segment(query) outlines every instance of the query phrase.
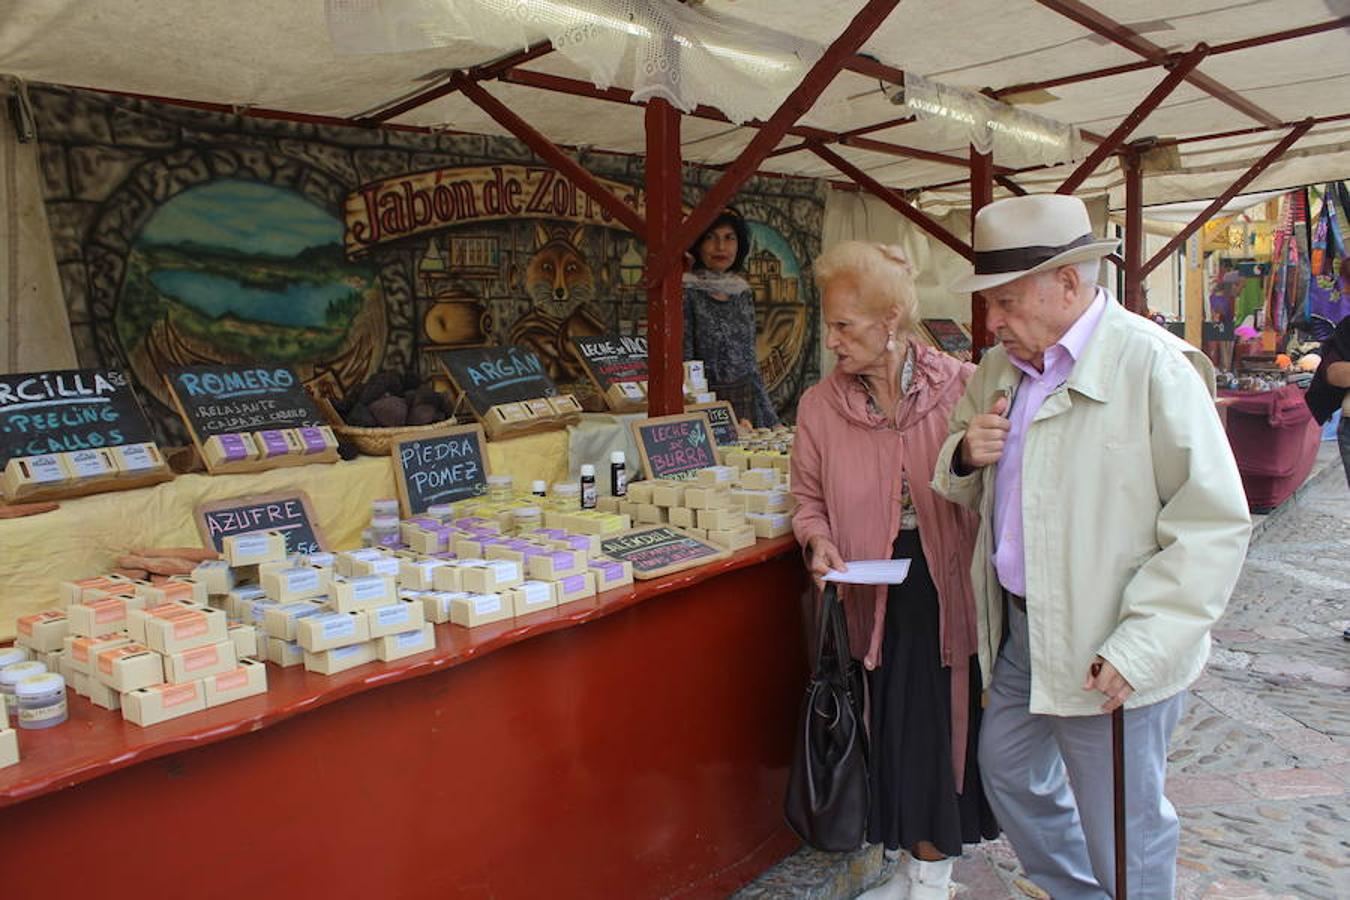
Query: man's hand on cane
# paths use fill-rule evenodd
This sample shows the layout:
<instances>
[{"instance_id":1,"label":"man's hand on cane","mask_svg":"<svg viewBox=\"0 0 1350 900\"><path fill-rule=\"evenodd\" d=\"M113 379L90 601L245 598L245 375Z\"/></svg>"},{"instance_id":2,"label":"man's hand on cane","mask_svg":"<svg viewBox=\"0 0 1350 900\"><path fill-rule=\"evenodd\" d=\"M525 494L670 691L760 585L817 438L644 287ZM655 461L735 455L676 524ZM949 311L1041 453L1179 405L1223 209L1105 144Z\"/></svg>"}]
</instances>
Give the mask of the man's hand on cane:
<instances>
[{"instance_id":1,"label":"man's hand on cane","mask_svg":"<svg viewBox=\"0 0 1350 900\"><path fill-rule=\"evenodd\" d=\"M1113 665L1101 656L1097 656L1089 671L1082 690L1098 690L1108 698L1101 708L1103 713L1109 713L1123 705L1134 692L1133 686L1117 671Z\"/></svg>"}]
</instances>

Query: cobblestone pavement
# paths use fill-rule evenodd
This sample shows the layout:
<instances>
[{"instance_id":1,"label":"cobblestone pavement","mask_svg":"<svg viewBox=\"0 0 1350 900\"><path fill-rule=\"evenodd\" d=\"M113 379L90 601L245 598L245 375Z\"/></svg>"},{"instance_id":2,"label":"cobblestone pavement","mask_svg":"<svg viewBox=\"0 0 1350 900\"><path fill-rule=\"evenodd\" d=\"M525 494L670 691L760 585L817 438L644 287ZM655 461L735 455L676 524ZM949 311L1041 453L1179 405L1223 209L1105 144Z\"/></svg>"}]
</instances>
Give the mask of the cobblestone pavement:
<instances>
[{"instance_id":1,"label":"cobblestone pavement","mask_svg":"<svg viewBox=\"0 0 1350 900\"><path fill-rule=\"evenodd\" d=\"M1178 900L1259 900L1263 898L1350 899L1350 646L1341 635L1350 622L1350 493L1333 444L1324 444L1317 473L1294 500L1260 522L1228 611L1214 631L1214 650L1205 673L1193 687L1190 706L1172 742L1167 792L1180 814L1182 827L1177 874ZM844 858L802 850L735 895L738 899L850 897L877 878L881 856L873 849ZM957 900L1017 900L1047 896L1023 877L1010 847L1002 840L975 848L956 864Z\"/></svg>"}]
</instances>

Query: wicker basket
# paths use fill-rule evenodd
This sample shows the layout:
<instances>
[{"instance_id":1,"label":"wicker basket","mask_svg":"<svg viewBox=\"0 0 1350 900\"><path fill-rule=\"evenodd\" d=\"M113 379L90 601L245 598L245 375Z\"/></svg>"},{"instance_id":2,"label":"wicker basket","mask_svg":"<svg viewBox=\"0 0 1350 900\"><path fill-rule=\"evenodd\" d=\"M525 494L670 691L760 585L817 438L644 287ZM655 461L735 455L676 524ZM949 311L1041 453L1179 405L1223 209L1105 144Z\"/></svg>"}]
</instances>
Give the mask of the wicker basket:
<instances>
[{"instance_id":1,"label":"wicker basket","mask_svg":"<svg viewBox=\"0 0 1350 900\"><path fill-rule=\"evenodd\" d=\"M317 397L316 401L320 411L328 421L340 442L354 445L360 453L374 456L390 454L393 444L405 439L428 435L445 428L458 424L458 419L453 416L444 420L423 425L385 428L352 426L346 423L327 398Z\"/></svg>"}]
</instances>

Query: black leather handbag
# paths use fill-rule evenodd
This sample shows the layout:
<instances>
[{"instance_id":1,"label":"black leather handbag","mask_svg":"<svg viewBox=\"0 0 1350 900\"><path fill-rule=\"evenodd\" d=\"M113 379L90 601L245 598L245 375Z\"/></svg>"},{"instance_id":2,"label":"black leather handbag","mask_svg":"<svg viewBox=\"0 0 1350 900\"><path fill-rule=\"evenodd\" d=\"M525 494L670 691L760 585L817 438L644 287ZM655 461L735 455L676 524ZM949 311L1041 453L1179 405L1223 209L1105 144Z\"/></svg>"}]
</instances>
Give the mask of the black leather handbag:
<instances>
[{"instance_id":1,"label":"black leather handbag","mask_svg":"<svg viewBox=\"0 0 1350 900\"><path fill-rule=\"evenodd\" d=\"M822 599L815 669L802 706L785 801L786 820L791 828L806 844L824 851L851 851L863 846L870 802L867 739L863 716L863 686L861 666L849 654L845 615L834 584L827 584Z\"/></svg>"}]
</instances>

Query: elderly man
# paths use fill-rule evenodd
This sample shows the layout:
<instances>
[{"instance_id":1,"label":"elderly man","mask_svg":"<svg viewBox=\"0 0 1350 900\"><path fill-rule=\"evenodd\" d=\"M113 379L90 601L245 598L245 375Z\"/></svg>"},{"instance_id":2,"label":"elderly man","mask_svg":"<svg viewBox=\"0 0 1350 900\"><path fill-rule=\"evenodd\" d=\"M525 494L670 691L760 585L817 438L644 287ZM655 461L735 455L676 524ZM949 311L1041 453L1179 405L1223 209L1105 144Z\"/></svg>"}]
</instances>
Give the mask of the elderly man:
<instances>
[{"instance_id":1,"label":"elderly man","mask_svg":"<svg viewBox=\"0 0 1350 900\"><path fill-rule=\"evenodd\" d=\"M1205 356L1148 320L1125 311L1095 279L1100 260L1116 243L1093 239L1086 207L1073 196L1034 195L998 201L980 210L975 222L974 273L952 289L982 293L988 302L988 325L1000 342L986 354L954 411L933 487L981 514L972 573L978 612L980 661L988 696L978 756L990 802L1029 876L1058 900L1111 897L1115 887L1110 711L1124 704L1129 897L1172 898L1179 820L1163 793L1168 739L1184 709L1186 689L1201 672L1208 654L1210 629L1228 602L1244 557L1251 525L1237 468L1214 405L1214 374Z\"/></svg>"}]
</instances>

